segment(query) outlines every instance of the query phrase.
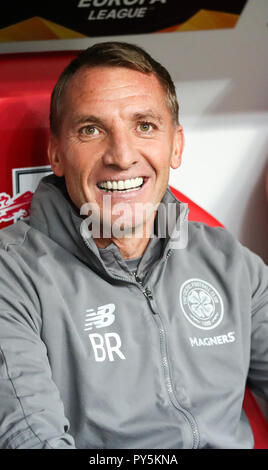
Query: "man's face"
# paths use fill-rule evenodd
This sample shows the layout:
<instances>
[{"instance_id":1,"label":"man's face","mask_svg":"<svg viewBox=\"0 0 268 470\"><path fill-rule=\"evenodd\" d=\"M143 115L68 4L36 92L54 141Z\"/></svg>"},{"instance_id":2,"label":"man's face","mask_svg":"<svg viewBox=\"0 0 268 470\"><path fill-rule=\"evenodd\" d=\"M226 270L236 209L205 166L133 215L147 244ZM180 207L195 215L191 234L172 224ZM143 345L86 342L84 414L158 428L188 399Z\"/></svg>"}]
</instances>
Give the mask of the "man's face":
<instances>
[{"instance_id":1,"label":"man's face","mask_svg":"<svg viewBox=\"0 0 268 470\"><path fill-rule=\"evenodd\" d=\"M175 168L179 167L183 143L183 135L181 126L175 127L166 100L166 95L157 78L153 74L148 75L130 69L118 67L97 67L78 71L69 83L65 94L62 112L62 120L58 137L52 136L49 145L49 156L52 169L57 176L65 176L68 194L79 210L85 202L96 203L102 213L104 196L111 198L111 210L119 203L127 204L132 215L127 217L125 223L134 226L135 222L133 218L136 203L150 203L154 205L160 202L168 185L170 167ZM118 214L111 217L112 223L118 218Z\"/></svg>"}]
</instances>

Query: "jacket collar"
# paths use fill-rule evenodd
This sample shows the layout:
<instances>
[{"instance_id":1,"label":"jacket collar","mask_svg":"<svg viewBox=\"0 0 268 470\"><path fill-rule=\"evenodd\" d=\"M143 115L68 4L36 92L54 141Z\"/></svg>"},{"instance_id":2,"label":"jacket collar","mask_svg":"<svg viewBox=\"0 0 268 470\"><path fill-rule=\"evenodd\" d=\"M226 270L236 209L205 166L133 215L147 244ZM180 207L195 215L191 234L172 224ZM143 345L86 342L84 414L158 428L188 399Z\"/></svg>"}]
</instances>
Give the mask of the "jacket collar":
<instances>
[{"instance_id":1,"label":"jacket collar","mask_svg":"<svg viewBox=\"0 0 268 470\"><path fill-rule=\"evenodd\" d=\"M119 249L112 243L106 248L101 251L101 255L93 239L90 236L84 237L80 234L81 224L84 219L71 201L67 192L64 179L51 174L43 178L34 194L31 206L30 215L30 226L38 230L47 236L53 241L82 261L90 266L94 271L101 272L103 276L122 278L129 278L129 274L124 261L121 256ZM173 227L167 219L163 211L158 211L157 217L155 223L155 233L163 238L152 238L149 243L143 256L139 266L139 272L145 273L148 269L159 257L159 250L163 259L171 248L174 242L172 235L176 229L178 230L181 225L182 221L187 223L187 218L188 210L186 205L177 200L168 188L162 200L162 208L167 207L169 203L175 204L176 219L173 220ZM166 230L169 222L169 230ZM161 246L161 251L159 248L159 243ZM167 233L171 233L171 237Z\"/></svg>"}]
</instances>

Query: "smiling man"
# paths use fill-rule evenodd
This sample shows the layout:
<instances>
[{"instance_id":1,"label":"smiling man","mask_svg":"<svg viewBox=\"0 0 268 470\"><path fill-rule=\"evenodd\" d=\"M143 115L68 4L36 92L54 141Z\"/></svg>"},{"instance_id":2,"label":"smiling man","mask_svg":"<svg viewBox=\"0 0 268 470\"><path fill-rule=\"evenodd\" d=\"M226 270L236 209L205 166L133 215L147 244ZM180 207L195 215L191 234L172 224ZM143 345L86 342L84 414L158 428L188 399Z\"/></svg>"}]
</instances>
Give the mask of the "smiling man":
<instances>
[{"instance_id":1,"label":"smiling man","mask_svg":"<svg viewBox=\"0 0 268 470\"><path fill-rule=\"evenodd\" d=\"M50 117L51 131L48 153L53 173L41 181L34 195L29 223L21 222L1 231L0 238L0 358L0 448L80 449L139 448L171 449L180 448L252 448L254 444L251 430L242 406L246 382L258 395L268 398L268 271L261 259L237 242L227 231L195 222L187 224L187 208L174 197L168 187L169 171L180 166L184 142L183 131L178 119L178 105L174 85L167 70L139 47L118 41L97 44L83 52L63 71L52 93Z\"/></svg>"},{"instance_id":2,"label":"smiling man","mask_svg":"<svg viewBox=\"0 0 268 470\"><path fill-rule=\"evenodd\" d=\"M98 247L105 247L112 241L119 247L124 259L142 255L150 239L142 235L152 231L155 215L155 210L148 210L148 203L154 209L162 199L168 184L170 166L175 169L180 165L183 146L183 129L178 123L177 105L169 104L163 85L153 72L147 73L124 66L98 65L96 58L90 68L87 63L79 68L63 92L63 97L58 98L56 86L52 103L52 112L56 107L55 100L61 100L58 106L60 110L51 113L51 126L54 131L50 139L49 158L54 173L60 177L64 176L68 193L75 206L79 209L85 203L89 202L99 209L101 226L106 220L114 227L119 216L120 208L119 204L128 208L120 219L126 232L131 227L131 237L115 237L94 239ZM105 195L111 200L105 209ZM103 64L103 56L99 58Z\"/></svg>"}]
</instances>

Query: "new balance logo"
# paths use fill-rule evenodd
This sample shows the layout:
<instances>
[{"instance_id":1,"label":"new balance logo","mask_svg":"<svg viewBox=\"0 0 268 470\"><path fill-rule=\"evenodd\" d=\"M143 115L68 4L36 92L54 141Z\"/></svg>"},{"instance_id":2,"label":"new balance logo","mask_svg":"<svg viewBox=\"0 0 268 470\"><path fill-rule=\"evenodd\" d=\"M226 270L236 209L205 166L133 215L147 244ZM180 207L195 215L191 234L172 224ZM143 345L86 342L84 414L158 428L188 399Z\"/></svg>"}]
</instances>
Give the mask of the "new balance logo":
<instances>
[{"instance_id":1,"label":"new balance logo","mask_svg":"<svg viewBox=\"0 0 268 470\"><path fill-rule=\"evenodd\" d=\"M88 334L89 339L93 350L94 356L96 362L104 362L108 356L109 361L114 362L114 354L122 360L126 359L120 348L121 348L121 339L118 333L110 332L103 335L98 333L92 333ZM106 304L98 307L97 312L92 309L87 309L86 312L85 326L84 331L88 331L97 328L102 328L107 327L113 324L115 320L115 304Z\"/></svg>"},{"instance_id":2,"label":"new balance logo","mask_svg":"<svg viewBox=\"0 0 268 470\"><path fill-rule=\"evenodd\" d=\"M115 320L115 316L113 312L115 311L115 305L113 304L109 304L98 307L97 313L92 309L90 309L86 310L87 314L86 313L85 327L84 329L85 331L94 329L93 328L93 327L100 328L106 327L111 325L114 321Z\"/></svg>"}]
</instances>

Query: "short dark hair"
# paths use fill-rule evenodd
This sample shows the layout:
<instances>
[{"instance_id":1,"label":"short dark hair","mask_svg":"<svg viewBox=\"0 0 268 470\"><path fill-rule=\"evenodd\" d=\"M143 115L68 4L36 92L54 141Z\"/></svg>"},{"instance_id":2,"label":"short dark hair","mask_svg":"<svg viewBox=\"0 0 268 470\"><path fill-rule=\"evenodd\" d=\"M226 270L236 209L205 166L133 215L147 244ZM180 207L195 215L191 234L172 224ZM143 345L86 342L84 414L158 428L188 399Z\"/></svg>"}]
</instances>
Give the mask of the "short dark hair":
<instances>
[{"instance_id":1,"label":"short dark hair","mask_svg":"<svg viewBox=\"0 0 268 470\"><path fill-rule=\"evenodd\" d=\"M79 53L62 72L52 92L50 108L50 126L52 133L56 135L59 131L60 125L61 110L65 91L68 83L77 71L82 68L92 68L98 66L104 66L123 67L135 70L147 74L153 73L156 76L166 93L167 103L169 108L175 125L178 124L178 117L179 107L174 84L168 71L158 62L153 59L145 50L138 46L123 42L102 42L94 45Z\"/></svg>"}]
</instances>

